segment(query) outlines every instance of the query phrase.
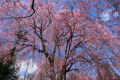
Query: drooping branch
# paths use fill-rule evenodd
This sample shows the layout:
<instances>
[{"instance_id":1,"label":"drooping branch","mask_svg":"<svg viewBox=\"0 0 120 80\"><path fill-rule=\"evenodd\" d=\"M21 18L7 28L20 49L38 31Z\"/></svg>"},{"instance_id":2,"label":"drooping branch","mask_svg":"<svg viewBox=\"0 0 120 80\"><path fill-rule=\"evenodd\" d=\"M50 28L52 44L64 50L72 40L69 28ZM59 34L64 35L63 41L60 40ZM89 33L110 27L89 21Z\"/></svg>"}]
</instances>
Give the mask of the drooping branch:
<instances>
[{"instance_id":1,"label":"drooping branch","mask_svg":"<svg viewBox=\"0 0 120 80\"><path fill-rule=\"evenodd\" d=\"M16 19L16 20L24 18L28 18L34 15L35 14L35 10L34 5L35 7L35 0L32 0L31 6L32 12L31 14L25 16L21 16L15 17L15 16L7 18L1 18L4 19Z\"/></svg>"}]
</instances>

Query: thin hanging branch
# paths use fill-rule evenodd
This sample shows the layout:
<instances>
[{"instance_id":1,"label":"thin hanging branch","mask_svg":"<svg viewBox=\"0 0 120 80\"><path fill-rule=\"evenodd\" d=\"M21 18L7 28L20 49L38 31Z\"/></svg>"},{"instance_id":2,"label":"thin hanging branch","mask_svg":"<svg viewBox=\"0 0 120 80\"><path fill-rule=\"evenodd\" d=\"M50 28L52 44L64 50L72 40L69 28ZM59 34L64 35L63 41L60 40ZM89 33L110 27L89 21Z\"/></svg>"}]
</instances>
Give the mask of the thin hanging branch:
<instances>
[{"instance_id":1,"label":"thin hanging branch","mask_svg":"<svg viewBox=\"0 0 120 80\"><path fill-rule=\"evenodd\" d=\"M4 19L12 19L12 18L17 20L18 19L24 18L28 18L34 15L35 11L35 7L34 9L35 4L35 0L32 0L31 9L32 9L32 13L29 15L23 16L15 17L3 18Z\"/></svg>"}]
</instances>

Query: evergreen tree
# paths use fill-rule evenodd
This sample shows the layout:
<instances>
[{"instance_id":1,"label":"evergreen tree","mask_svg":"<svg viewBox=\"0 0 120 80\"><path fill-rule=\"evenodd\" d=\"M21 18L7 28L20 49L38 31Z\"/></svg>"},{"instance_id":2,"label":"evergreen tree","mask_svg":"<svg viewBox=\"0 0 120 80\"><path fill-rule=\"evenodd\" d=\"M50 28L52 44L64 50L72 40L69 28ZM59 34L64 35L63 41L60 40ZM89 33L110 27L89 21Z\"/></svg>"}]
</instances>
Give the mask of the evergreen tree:
<instances>
[{"instance_id":1,"label":"evergreen tree","mask_svg":"<svg viewBox=\"0 0 120 80\"><path fill-rule=\"evenodd\" d=\"M17 78L17 70L19 70L15 67L14 62L15 64L15 56L13 55L15 51L15 48L13 48L10 53L10 60L8 55L7 58L9 60L5 61L2 57L2 59L0 59L0 80L16 80Z\"/></svg>"}]
</instances>

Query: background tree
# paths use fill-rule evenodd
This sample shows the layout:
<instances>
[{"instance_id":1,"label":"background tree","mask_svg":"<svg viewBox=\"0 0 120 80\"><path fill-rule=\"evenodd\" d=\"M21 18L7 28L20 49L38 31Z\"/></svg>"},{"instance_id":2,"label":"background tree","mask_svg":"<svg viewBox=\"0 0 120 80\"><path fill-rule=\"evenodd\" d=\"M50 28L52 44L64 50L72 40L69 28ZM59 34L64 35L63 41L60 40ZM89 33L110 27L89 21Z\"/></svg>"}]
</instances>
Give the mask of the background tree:
<instances>
[{"instance_id":1,"label":"background tree","mask_svg":"<svg viewBox=\"0 0 120 80\"><path fill-rule=\"evenodd\" d=\"M15 52L16 48L15 47L11 49L8 50L3 48L3 45L5 46L5 42L4 44L2 43L0 46L0 79L3 80L16 80L18 76L17 73L18 69L15 65ZM0 41L3 42L4 42L5 41ZM2 38L1 40L3 40Z\"/></svg>"}]
</instances>

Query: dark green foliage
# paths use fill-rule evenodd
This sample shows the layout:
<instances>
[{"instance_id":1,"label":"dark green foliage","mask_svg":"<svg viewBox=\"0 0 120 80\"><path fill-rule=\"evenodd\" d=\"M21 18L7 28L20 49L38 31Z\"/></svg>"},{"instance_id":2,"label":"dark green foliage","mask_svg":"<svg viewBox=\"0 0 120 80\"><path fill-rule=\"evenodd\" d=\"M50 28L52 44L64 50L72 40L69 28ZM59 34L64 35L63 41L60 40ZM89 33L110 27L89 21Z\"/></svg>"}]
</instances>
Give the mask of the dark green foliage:
<instances>
[{"instance_id":1,"label":"dark green foliage","mask_svg":"<svg viewBox=\"0 0 120 80\"><path fill-rule=\"evenodd\" d=\"M14 64L15 64L14 54L13 56L15 49L13 48L10 53L10 58L11 56L10 60L8 56L7 55L8 60L6 62L4 59L0 59L0 80L16 80L17 78L17 74L18 68L16 68Z\"/></svg>"},{"instance_id":2,"label":"dark green foliage","mask_svg":"<svg viewBox=\"0 0 120 80\"><path fill-rule=\"evenodd\" d=\"M6 63L4 64L1 60L0 63L0 80L16 80L17 76L16 77L17 69L14 67L13 62L9 61Z\"/></svg>"}]
</instances>

